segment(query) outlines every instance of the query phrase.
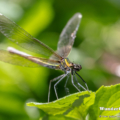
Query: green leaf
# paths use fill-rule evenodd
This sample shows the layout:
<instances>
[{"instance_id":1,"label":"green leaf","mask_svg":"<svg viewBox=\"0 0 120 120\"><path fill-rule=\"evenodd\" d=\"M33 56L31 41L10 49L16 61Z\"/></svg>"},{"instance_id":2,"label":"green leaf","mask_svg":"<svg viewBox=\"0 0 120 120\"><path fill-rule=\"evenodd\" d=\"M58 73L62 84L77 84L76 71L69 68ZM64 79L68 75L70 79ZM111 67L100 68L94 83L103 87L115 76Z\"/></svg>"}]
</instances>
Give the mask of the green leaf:
<instances>
[{"instance_id":1,"label":"green leaf","mask_svg":"<svg viewBox=\"0 0 120 120\"><path fill-rule=\"evenodd\" d=\"M118 118L116 115L118 115L120 112L120 84L116 84L118 85L105 86L107 87L103 86L100 88L99 89L96 93L96 96L94 105L91 106L89 110L90 115L90 119L95 120L103 119L106 120L111 120L111 119L113 120L113 118L111 118L113 114L114 119L120 118L120 114ZM119 110L113 110L117 108ZM100 110L100 109L101 106L101 109L104 109L102 110ZM110 110L109 111L108 109L112 109ZM107 109L107 110L106 111L105 108Z\"/></svg>"},{"instance_id":2,"label":"green leaf","mask_svg":"<svg viewBox=\"0 0 120 120\"><path fill-rule=\"evenodd\" d=\"M81 119L85 119L86 116L88 112L89 107L94 103L95 93L93 92L83 91L85 92L82 92L70 95L58 100L48 103L34 103L36 102L27 103L28 106L31 106L40 108L42 110L51 117L56 117L56 115L63 115L60 117L64 117L64 118L68 117L68 119L70 120L69 118L74 119L80 120Z\"/></svg>"},{"instance_id":3,"label":"green leaf","mask_svg":"<svg viewBox=\"0 0 120 120\"><path fill-rule=\"evenodd\" d=\"M64 116L65 115L53 115L55 116L51 115L47 116L49 115L46 116L42 118L39 119L42 120L78 120L73 118L72 118Z\"/></svg>"},{"instance_id":4,"label":"green leaf","mask_svg":"<svg viewBox=\"0 0 120 120\"><path fill-rule=\"evenodd\" d=\"M114 118L114 120L119 118L120 114L120 84L116 84L118 85L104 86L100 87L98 91L96 91L96 96L94 92L90 92L86 91L79 93L73 94L58 100L54 101L50 103L27 103L28 106L32 106L37 107L44 111L47 115L40 119L45 120L55 120L53 119L60 120L58 119L72 120L76 119L77 120L85 120L86 117L89 113L89 120L98 120L100 119L109 120Z\"/></svg>"}]
</instances>

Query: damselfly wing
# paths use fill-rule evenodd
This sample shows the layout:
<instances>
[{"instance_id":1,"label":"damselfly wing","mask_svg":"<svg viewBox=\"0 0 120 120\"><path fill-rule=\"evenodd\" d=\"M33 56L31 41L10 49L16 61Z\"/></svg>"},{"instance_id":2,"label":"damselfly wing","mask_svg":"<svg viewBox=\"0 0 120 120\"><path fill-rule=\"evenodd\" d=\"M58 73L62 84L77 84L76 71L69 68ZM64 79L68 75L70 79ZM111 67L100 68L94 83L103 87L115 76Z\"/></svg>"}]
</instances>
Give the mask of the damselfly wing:
<instances>
[{"instance_id":1,"label":"damselfly wing","mask_svg":"<svg viewBox=\"0 0 120 120\"><path fill-rule=\"evenodd\" d=\"M64 74L57 77L52 80L50 80L48 96L48 103L50 99L50 94L51 84L53 81L57 81L54 86L55 93L58 100L58 97L56 89L57 84L66 77L67 77L65 85L65 89L68 93L69 91L70 90L66 87L69 76L71 75L71 80L74 87L79 91L80 91L76 84L81 87L85 90L88 90L88 87L86 83L82 78L77 72L78 70L79 72L82 68L81 65L75 64L69 61L69 60L67 57L71 50L74 43L74 42L76 35L82 16L80 13L76 13L68 22L64 29L63 30L60 36L56 52L46 45L39 40L35 38L28 33L23 29L15 23L6 17L4 15L0 14L0 32L10 40L23 48L24 48L30 51L44 56L43 58L39 57L35 57L26 53L22 52L11 47L8 47L7 51L5 50L0 50L0 60L4 62L11 63L11 64L23 66L28 67L39 67L40 65L46 67L53 69L56 69L64 71ZM86 88L84 87L78 82L76 77L75 74L78 75L85 84ZM74 80L73 78L74 76ZM74 82L75 80L75 84Z\"/></svg>"}]
</instances>

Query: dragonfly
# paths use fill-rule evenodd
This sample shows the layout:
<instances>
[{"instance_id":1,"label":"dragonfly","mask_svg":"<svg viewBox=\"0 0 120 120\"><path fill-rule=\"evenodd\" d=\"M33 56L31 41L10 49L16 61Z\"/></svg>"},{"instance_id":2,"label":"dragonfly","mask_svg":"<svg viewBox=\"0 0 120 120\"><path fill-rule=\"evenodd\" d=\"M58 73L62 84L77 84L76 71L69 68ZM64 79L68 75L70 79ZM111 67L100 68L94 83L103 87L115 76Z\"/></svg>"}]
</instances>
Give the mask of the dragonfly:
<instances>
[{"instance_id":1,"label":"dragonfly","mask_svg":"<svg viewBox=\"0 0 120 120\"><path fill-rule=\"evenodd\" d=\"M66 78L65 85L64 84L65 90L68 94L69 92L69 88L67 88L67 83L70 76L71 76L71 81L74 87L80 92L80 91L79 87L85 90L88 90L88 88L87 84L83 79L78 73L82 68L83 67L79 64L72 63L67 57L69 54L73 46L77 31L78 31L79 25L82 17L81 13L77 13L73 15L73 17L69 20L64 28L61 33L59 39L57 47L57 50L55 51L49 47L39 40L35 38L28 33L22 28L14 22L9 19L2 14L0 12L0 32L10 40L21 47L27 50L35 53L41 55L45 56L43 57L36 57L26 53L18 50L12 47L8 47L7 50L0 49L0 61L6 62L11 64L16 65L27 67L37 67L41 66L57 70L61 70L65 73L51 80L50 81L49 85L48 98L48 103L50 100L50 94L51 86L52 82L56 82L54 85L54 89L56 97L58 100L58 96L57 92L56 87L64 78ZM85 87L78 82L76 75L84 82L85 86Z\"/></svg>"}]
</instances>

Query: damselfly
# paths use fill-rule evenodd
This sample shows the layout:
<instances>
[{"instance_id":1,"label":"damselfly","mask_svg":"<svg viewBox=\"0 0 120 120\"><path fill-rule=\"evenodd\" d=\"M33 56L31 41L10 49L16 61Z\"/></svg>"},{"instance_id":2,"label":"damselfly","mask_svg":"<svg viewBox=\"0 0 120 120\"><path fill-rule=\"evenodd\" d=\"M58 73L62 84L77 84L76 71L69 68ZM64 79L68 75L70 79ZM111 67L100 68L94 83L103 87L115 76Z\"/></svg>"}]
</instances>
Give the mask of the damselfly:
<instances>
[{"instance_id":1,"label":"damselfly","mask_svg":"<svg viewBox=\"0 0 120 120\"><path fill-rule=\"evenodd\" d=\"M82 16L80 13L76 13L68 22L64 29L63 30L60 36L57 48L57 51L55 52L50 48L46 45L37 39L32 36L19 26L15 23L6 17L4 15L0 14L0 32L9 39L13 42L22 47L28 50L41 55L44 55L44 57L35 57L15 49L16 48L8 47L7 51L5 50L0 50L0 60L2 61L16 65L24 66L29 67L37 67L41 65L42 66L50 68L64 71L64 74L57 77L52 80L50 80L48 95L48 103L50 99L50 94L51 84L53 81L57 81L54 86L55 93L58 100L58 96L56 88L57 84L66 77L67 77L65 84L65 86L64 86L66 91L69 92L69 90L66 86L70 75L71 75L71 81L74 87L79 91L80 91L78 87L77 86L81 87L85 90L88 90L88 88L87 84L77 72L81 70L82 69L81 65L75 64L69 61L69 60L67 57L71 50L75 39L76 35ZM86 88L84 87L78 82L76 77L75 74L81 78L81 79L85 84ZM77 84L77 85L73 82L75 81ZM73 78L74 76L74 80Z\"/></svg>"}]
</instances>

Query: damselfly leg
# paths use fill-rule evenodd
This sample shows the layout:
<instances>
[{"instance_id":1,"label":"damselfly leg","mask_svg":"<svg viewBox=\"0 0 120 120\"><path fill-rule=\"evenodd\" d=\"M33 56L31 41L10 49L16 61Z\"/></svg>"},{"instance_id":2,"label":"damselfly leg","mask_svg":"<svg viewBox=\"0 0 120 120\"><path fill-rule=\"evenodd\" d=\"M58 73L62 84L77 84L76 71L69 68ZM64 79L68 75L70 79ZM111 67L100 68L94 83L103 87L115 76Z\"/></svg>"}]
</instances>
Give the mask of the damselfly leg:
<instances>
[{"instance_id":1,"label":"damselfly leg","mask_svg":"<svg viewBox=\"0 0 120 120\"><path fill-rule=\"evenodd\" d=\"M89 89L87 85L87 84L79 74L75 71L75 72L78 76L84 83L87 89L82 88L85 90L88 90L89 92ZM79 85L80 87L80 82ZM83 86L82 85L82 87L83 87Z\"/></svg>"},{"instance_id":2,"label":"damselfly leg","mask_svg":"<svg viewBox=\"0 0 120 120\"><path fill-rule=\"evenodd\" d=\"M68 80L70 76L70 74L68 74L64 87L65 89L65 91L67 95L70 94L69 90L70 89L66 87L67 85Z\"/></svg>"},{"instance_id":3,"label":"damselfly leg","mask_svg":"<svg viewBox=\"0 0 120 120\"><path fill-rule=\"evenodd\" d=\"M72 73L71 76L71 81L74 87L80 92L80 91L76 85L74 84L73 75Z\"/></svg>"},{"instance_id":4,"label":"damselfly leg","mask_svg":"<svg viewBox=\"0 0 120 120\"><path fill-rule=\"evenodd\" d=\"M64 77L63 75L61 79L60 77L60 80L59 79L57 83L55 83L54 88L57 99L58 99L58 97L56 87L61 80L63 80L69 73L65 74L64 73Z\"/></svg>"},{"instance_id":5,"label":"damselfly leg","mask_svg":"<svg viewBox=\"0 0 120 120\"><path fill-rule=\"evenodd\" d=\"M50 99L50 95L51 83L55 81L56 81L64 76L66 74L62 74L64 75L61 75L51 80L50 81L49 85L48 98L48 103Z\"/></svg>"},{"instance_id":6,"label":"damselfly leg","mask_svg":"<svg viewBox=\"0 0 120 120\"><path fill-rule=\"evenodd\" d=\"M88 90L80 84L77 79L76 75L74 73L74 80L77 85L85 90Z\"/></svg>"}]
</instances>

